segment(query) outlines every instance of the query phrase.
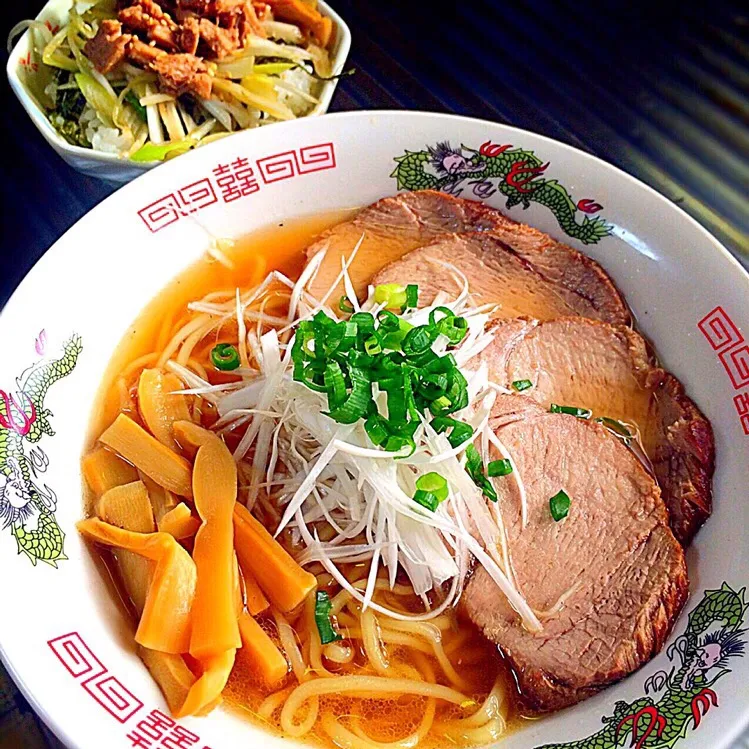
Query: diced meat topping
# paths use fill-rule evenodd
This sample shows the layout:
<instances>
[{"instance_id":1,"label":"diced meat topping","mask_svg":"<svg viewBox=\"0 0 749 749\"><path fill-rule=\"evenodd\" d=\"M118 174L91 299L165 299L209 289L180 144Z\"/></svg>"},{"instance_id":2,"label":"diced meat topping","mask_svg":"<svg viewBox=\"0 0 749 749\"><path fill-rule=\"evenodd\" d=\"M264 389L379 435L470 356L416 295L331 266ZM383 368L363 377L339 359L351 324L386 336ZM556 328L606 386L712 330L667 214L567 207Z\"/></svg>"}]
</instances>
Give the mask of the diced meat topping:
<instances>
[{"instance_id":1,"label":"diced meat topping","mask_svg":"<svg viewBox=\"0 0 749 749\"><path fill-rule=\"evenodd\" d=\"M198 45L200 38L199 24L196 18L191 16L185 19L178 32L178 39L181 50L186 53L194 55L197 51Z\"/></svg>"},{"instance_id":2,"label":"diced meat topping","mask_svg":"<svg viewBox=\"0 0 749 749\"><path fill-rule=\"evenodd\" d=\"M298 23L307 29L312 36L323 42L329 37L324 18L314 8L296 0L273 0L269 2L246 0L118 0L118 20L102 21L95 37L86 44L85 52L99 71L107 73L124 60L157 71L161 88L177 95L190 93L201 98L209 98L212 90L212 78L202 58L220 60L232 54L247 42L251 35L267 37L259 18L264 18L278 6L279 16Z\"/></svg>"},{"instance_id":3,"label":"diced meat topping","mask_svg":"<svg viewBox=\"0 0 749 749\"><path fill-rule=\"evenodd\" d=\"M178 27L172 18L150 0L141 0L138 4L122 9L118 15L120 21L129 31L145 33L150 41L154 42L159 47L168 51L175 51L178 47L176 32Z\"/></svg>"},{"instance_id":4,"label":"diced meat topping","mask_svg":"<svg viewBox=\"0 0 749 749\"><path fill-rule=\"evenodd\" d=\"M154 45L146 44L138 39L133 38L128 49L128 59L143 66L147 66L162 57L167 56L167 54L164 50L160 49Z\"/></svg>"},{"instance_id":5,"label":"diced meat topping","mask_svg":"<svg viewBox=\"0 0 749 749\"><path fill-rule=\"evenodd\" d=\"M107 73L114 69L126 58L128 47L132 37L128 34L123 34L120 22L115 20L103 20L100 25L96 35L85 44L84 53L100 73Z\"/></svg>"},{"instance_id":6,"label":"diced meat topping","mask_svg":"<svg viewBox=\"0 0 749 749\"><path fill-rule=\"evenodd\" d=\"M224 29L204 18L199 21L199 28L201 40L209 47L216 59L222 59L234 51L239 47L238 33L236 29L231 31Z\"/></svg>"},{"instance_id":7,"label":"diced meat topping","mask_svg":"<svg viewBox=\"0 0 749 749\"><path fill-rule=\"evenodd\" d=\"M212 4L217 14L228 13L233 13L241 9L245 4L245 0L215 0Z\"/></svg>"},{"instance_id":8,"label":"diced meat topping","mask_svg":"<svg viewBox=\"0 0 749 749\"><path fill-rule=\"evenodd\" d=\"M148 37L151 41L155 42L157 46L170 51L175 51L179 48L177 32L165 24L159 23L152 26L148 31Z\"/></svg>"},{"instance_id":9,"label":"diced meat topping","mask_svg":"<svg viewBox=\"0 0 749 749\"><path fill-rule=\"evenodd\" d=\"M160 82L162 88L177 95L191 93L201 98L210 98L212 86L212 78L208 75L206 65L202 60L194 55L182 53L181 54L163 55L153 62L152 67L158 74Z\"/></svg>"},{"instance_id":10,"label":"diced meat topping","mask_svg":"<svg viewBox=\"0 0 749 749\"><path fill-rule=\"evenodd\" d=\"M152 0L135 0L134 5L140 7L144 12L146 14L157 21L162 21L171 26L175 26L175 23L168 13L166 13L162 7Z\"/></svg>"},{"instance_id":11,"label":"diced meat topping","mask_svg":"<svg viewBox=\"0 0 749 749\"><path fill-rule=\"evenodd\" d=\"M265 30L261 24L254 6L249 2L245 2L239 14L235 16L238 20L238 28L240 39L243 45L248 42L250 35L255 35L265 39L267 36ZM263 7L267 9L268 5Z\"/></svg>"},{"instance_id":12,"label":"diced meat topping","mask_svg":"<svg viewBox=\"0 0 749 749\"><path fill-rule=\"evenodd\" d=\"M147 32L154 21L146 14L140 6L133 6L122 9L118 14L118 19L124 26L133 31L140 31Z\"/></svg>"}]
</instances>

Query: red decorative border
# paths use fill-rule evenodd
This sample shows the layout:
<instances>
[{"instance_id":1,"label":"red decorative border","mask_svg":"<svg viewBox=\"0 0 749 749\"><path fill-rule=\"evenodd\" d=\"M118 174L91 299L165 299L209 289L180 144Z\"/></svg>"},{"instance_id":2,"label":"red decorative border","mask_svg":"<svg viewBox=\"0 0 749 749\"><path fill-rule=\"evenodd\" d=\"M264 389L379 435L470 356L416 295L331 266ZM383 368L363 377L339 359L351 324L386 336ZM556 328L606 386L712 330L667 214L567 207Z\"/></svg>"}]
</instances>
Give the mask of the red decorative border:
<instances>
[{"instance_id":1,"label":"red decorative border","mask_svg":"<svg viewBox=\"0 0 749 749\"><path fill-rule=\"evenodd\" d=\"M257 160L257 165L264 183L268 184L283 180L297 176L297 165L296 154L293 150L280 153Z\"/></svg>"},{"instance_id":2,"label":"red decorative border","mask_svg":"<svg viewBox=\"0 0 749 749\"><path fill-rule=\"evenodd\" d=\"M49 641L48 645L59 660L74 678L87 677L79 683L106 711L120 723L124 723L132 717L143 707L144 703L122 684L115 676L111 675L103 664L93 653L78 632L72 632Z\"/></svg>"},{"instance_id":3,"label":"red decorative border","mask_svg":"<svg viewBox=\"0 0 749 749\"><path fill-rule=\"evenodd\" d=\"M718 356L719 361L728 375L734 390L740 390L749 386L749 345L745 341L743 334L722 306L717 306L698 322L698 327ZM733 401L739 416L741 426L745 435L749 435L749 393L745 392L734 397Z\"/></svg>"},{"instance_id":4,"label":"red decorative border","mask_svg":"<svg viewBox=\"0 0 749 749\"><path fill-rule=\"evenodd\" d=\"M734 388L738 390L743 387L749 385L749 344L744 344L739 347L728 350L720 354L720 360L729 375Z\"/></svg>"},{"instance_id":5,"label":"red decorative border","mask_svg":"<svg viewBox=\"0 0 749 749\"><path fill-rule=\"evenodd\" d=\"M85 691L111 716L121 725L126 724L144 709L144 703L113 674L94 653L80 634L75 631L48 640L47 644L57 659ZM135 726L130 726L126 735L133 747L169 749L183 749L201 743L200 737L163 712L155 709L140 718ZM104 739L100 745L107 746L108 742ZM211 749L204 745L202 749Z\"/></svg>"},{"instance_id":6,"label":"red decorative border","mask_svg":"<svg viewBox=\"0 0 749 749\"><path fill-rule=\"evenodd\" d=\"M744 341L744 337L722 307L718 306L705 316L697 325L714 350L718 351Z\"/></svg>"},{"instance_id":7,"label":"red decorative border","mask_svg":"<svg viewBox=\"0 0 749 749\"><path fill-rule=\"evenodd\" d=\"M256 160L253 167L247 157L235 156L227 163L216 165L208 175L161 197L136 212L151 233L156 233L185 217L219 202L219 195L224 204L249 196L259 191L263 186L325 170L338 168L333 142L327 142L285 151ZM260 180L255 176L257 170Z\"/></svg>"}]
</instances>

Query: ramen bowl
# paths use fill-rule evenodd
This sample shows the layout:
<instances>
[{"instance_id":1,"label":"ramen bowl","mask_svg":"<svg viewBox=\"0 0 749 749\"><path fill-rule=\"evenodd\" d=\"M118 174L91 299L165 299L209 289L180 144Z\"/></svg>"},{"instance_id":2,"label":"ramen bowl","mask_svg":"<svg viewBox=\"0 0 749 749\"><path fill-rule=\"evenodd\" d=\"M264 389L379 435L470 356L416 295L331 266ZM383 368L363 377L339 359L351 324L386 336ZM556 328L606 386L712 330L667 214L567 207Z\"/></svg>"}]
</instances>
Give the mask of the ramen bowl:
<instances>
[{"instance_id":1,"label":"ramen bowl","mask_svg":"<svg viewBox=\"0 0 749 749\"><path fill-rule=\"evenodd\" d=\"M366 112L309 119L237 135L187 154L121 188L68 231L34 267L0 314L0 386L5 405L0 428L0 467L4 475L2 502L22 504L24 487L31 481L44 501L43 517L61 530L42 547L14 525L0 531L0 563L3 573L0 655L22 691L50 728L70 747L193 746L218 748L244 745L288 748L294 740L272 735L233 709L219 708L204 718L171 719L160 691L135 653L131 625L116 602L105 574L74 526L84 513L80 459L88 442L96 395L113 354L124 337L136 335L132 322L174 277L204 256L217 239L235 239L297 219L319 220L406 190L432 187L484 202L590 255L608 271L629 302L641 331L654 345L665 367L676 374L714 426L717 458L713 514L687 550L691 594L665 648L640 670L572 708L529 722L496 744L504 749L618 747L651 733L664 738L657 746L727 749L749 723L749 659L742 657L748 618L746 588L749 577L749 505L743 499L749 450L749 277L727 251L691 218L653 190L606 163L546 137L488 122L437 114ZM500 157L510 146L518 161L485 177L472 168L471 153ZM538 178L551 182L566 199L555 203L533 200ZM30 392L26 373L32 365L36 372L56 372L48 387ZM509 182L529 198L509 208L501 188ZM548 165L542 174L525 168L536 160ZM57 361L65 349L64 362L44 371L42 363Z\"/></svg>"}]
</instances>

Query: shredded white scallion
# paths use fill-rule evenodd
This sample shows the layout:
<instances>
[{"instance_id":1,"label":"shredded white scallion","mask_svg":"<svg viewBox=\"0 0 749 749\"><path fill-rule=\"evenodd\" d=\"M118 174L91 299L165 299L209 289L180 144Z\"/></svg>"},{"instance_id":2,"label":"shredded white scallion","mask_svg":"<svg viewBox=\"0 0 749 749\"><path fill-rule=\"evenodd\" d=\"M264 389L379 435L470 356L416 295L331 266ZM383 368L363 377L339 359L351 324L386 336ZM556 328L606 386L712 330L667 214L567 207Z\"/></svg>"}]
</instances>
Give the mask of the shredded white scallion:
<instances>
[{"instance_id":1,"label":"shredded white scallion","mask_svg":"<svg viewBox=\"0 0 749 749\"><path fill-rule=\"evenodd\" d=\"M527 521L527 501L521 475L509 451L489 427L490 412L501 387L489 380L488 369L477 356L494 338L486 324L492 308L472 305L466 277L449 264L441 263L455 276L457 296L440 293L432 306L402 313L405 320L414 325L427 324L430 312L442 304L467 320L467 332L461 347L453 353L467 381L468 406L451 416L474 427L474 437L456 448L424 418L414 433L414 445L394 454L372 444L362 422L340 425L327 415L327 396L293 379L291 354L294 343L283 336L321 310L333 315L326 302L342 286L354 310L367 310L376 315L383 305L374 302L374 288L363 303L358 302L348 270L362 243L363 236L341 264L341 271L321 299L312 297L308 289L326 254L318 253L296 283L277 272L271 273L255 290L210 296L189 308L221 323L236 319L241 360L240 382L231 387L212 386L187 368L169 360L168 367L185 381L190 393L214 403L220 417L213 428L240 437L234 452L242 482L242 498L251 508L263 492L282 517L273 531L277 536L286 530L303 547L296 559L302 564L317 562L364 607L403 621L428 621L452 606L460 595L471 556L483 566L531 631L540 631L541 623L519 589L512 567L501 517L496 506L488 502L465 469L465 448L479 438L485 458L491 446L513 463L513 479L519 488L524 526ZM395 586L397 570L402 569L425 604L425 612L417 614L391 610L374 599L380 569L385 568L390 586ZM418 477L436 469L448 483L448 497L433 512L412 500ZM264 295L277 293L278 283L289 297L289 316L275 317L262 314ZM351 584L337 565L368 562L369 570L361 584ZM448 338L441 336L432 345L438 356L450 351ZM245 327L252 314L257 317L258 331ZM382 407L386 396L374 387L373 396Z\"/></svg>"}]
</instances>

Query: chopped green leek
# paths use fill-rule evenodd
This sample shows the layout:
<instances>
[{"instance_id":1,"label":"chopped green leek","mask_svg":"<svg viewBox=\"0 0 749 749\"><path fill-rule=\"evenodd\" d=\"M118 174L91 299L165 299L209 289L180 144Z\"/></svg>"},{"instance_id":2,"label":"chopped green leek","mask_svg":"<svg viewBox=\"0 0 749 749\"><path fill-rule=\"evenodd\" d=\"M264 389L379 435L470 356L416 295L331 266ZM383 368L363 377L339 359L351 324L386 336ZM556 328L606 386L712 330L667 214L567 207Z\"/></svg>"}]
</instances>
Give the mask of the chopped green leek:
<instances>
[{"instance_id":1,"label":"chopped green leek","mask_svg":"<svg viewBox=\"0 0 749 749\"><path fill-rule=\"evenodd\" d=\"M350 301L347 296L344 295L340 297L338 306L339 310L344 313L351 314L355 312L354 306Z\"/></svg>"},{"instance_id":2,"label":"chopped green leek","mask_svg":"<svg viewBox=\"0 0 749 749\"><path fill-rule=\"evenodd\" d=\"M527 379L520 379L512 382L512 386L514 390L518 392L522 392L533 387L532 381Z\"/></svg>"},{"instance_id":3,"label":"chopped green leek","mask_svg":"<svg viewBox=\"0 0 749 749\"><path fill-rule=\"evenodd\" d=\"M401 309L406 305L407 299L407 292L405 287L399 284L390 283L392 284L382 284L376 287L374 293L374 299L377 304L385 304L387 309Z\"/></svg>"},{"instance_id":4,"label":"chopped green leek","mask_svg":"<svg viewBox=\"0 0 749 749\"><path fill-rule=\"evenodd\" d=\"M474 482L482 491L485 496L492 501L497 502L498 498L496 491L484 472L483 462L478 451L473 444L469 444L466 450L466 455L467 459L466 466L466 470Z\"/></svg>"},{"instance_id":5,"label":"chopped green leek","mask_svg":"<svg viewBox=\"0 0 749 749\"><path fill-rule=\"evenodd\" d=\"M196 144L195 140L188 138L178 141L172 141L162 144L147 143L129 157L132 160L138 162L162 161L170 154L176 154L186 152Z\"/></svg>"},{"instance_id":6,"label":"chopped green leek","mask_svg":"<svg viewBox=\"0 0 749 749\"><path fill-rule=\"evenodd\" d=\"M331 619L331 613L332 605L329 594L325 591L317 591L316 596L314 614L315 621L320 638L321 644L325 645L342 639L342 637L335 629Z\"/></svg>"},{"instance_id":7,"label":"chopped green leek","mask_svg":"<svg viewBox=\"0 0 749 749\"><path fill-rule=\"evenodd\" d=\"M549 499L550 512L554 521L558 522L567 517L571 504L570 498L564 490L560 490L557 494Z\"/></svg>"},{"instance_id":8,"label":"chopped green leek","mask_svg":"<svg viewBox=\"0 0 749 749\"><path fill-rule=\"evenodd\" d=\"M430 472L423 475L416 480L416 488L433 494L437 499L439 503L448 498L449 490L446 479L441 475L435 472Z\"/></svg>"},{"instance_id":9,"label":"chopped green leek","mask_svg":"<svg viewBox=\"0 0 749 749\"><path fill-rule=\"evenodd\" d=\"M584 419L589 419L593 413L588 409L571 406L558 405L552 403L550 406L550 412L552 413L572 415Z\"/></svg>"},{"instance_id":10,"label":"chopped green leek","mask_svg":"<svg viewBox=\"0 0 749 749\"><path fill-rule=\"evenodd\" d=\"M449 416L468 405L467 383L451 353L441 356L431 349L446 321L463 335L467 327L463 320L444 307L438 316L430 316L429 324L415 327L390 310L382 310L375 316L369 312L353 312L347 320L335 320L319 310L312 319L299 322L291 353L294 379L313 390L328 395L328 415L339 423L352 424L363 419L367 434L374 445L393 452L415 451L415 433L423 417L431 412L435 430L447 432L451 445L457 447L473 435L472 427ZM405 288L397 283L377 287L383 304L400 303L399 294L406 294ZM387 412L381 414L373 397L374 384L386 396ZM339 306L347 311L346 298L341 298Z\"/></svg>"},{"instance_id":11,"label":"chopped green leek","mask_svg":"<svg viewBox=\"0 0 749 749\"><path fill-rule=\"evenodd\" d=\"M623 438L624 442L628 444L634 436L627 425L617 420L606 417L602 417L595 419L596 422L602 424L619 436Z\"/></svg>"},{"instance_id":12,"label":"chopped green leek","mask_svg":"<svg viewBox=\"0 0 749 749\"><path fill-rule=\"evenodd\" d=\"M436 495L428 491L417 489L413 497L414 501L433 512L436 510L440 502Z\"/></svg>"},{"instance_id":13,"label":"chopped green leek","mask_svg":"<svg viewBox=\"0 0 749 749\"><path fill-rule=\"evenodd\" d=\"M239 353L236 347L227 343L220 343L213 348L210 353L211 360L216 369L223 371L231 371L237 369L240 365L240 358Z\"/></svg>"},{"instance_id":14,"label":"chopped green leek","mask_svg":"<svg viewBox=\"0 0 749 749\"><path fill-rule=\"evenodd\" d=\"M500 459L498 460L490 461L487 466L487 473L489 477L499 477L511 474L513 471L512 462L508 459Z\"/></svg>"},{"instance_id":15,"label":"chopped green leek","mask_svg":"<svg viewBox=\"0 0 749 749\"><path fill-rule=\"evenodd\" d=\"M413 309L417 308L418 304L418 285L414 284L408 284L406 287L406 307Z\"/></svg>"}]
</instances>

